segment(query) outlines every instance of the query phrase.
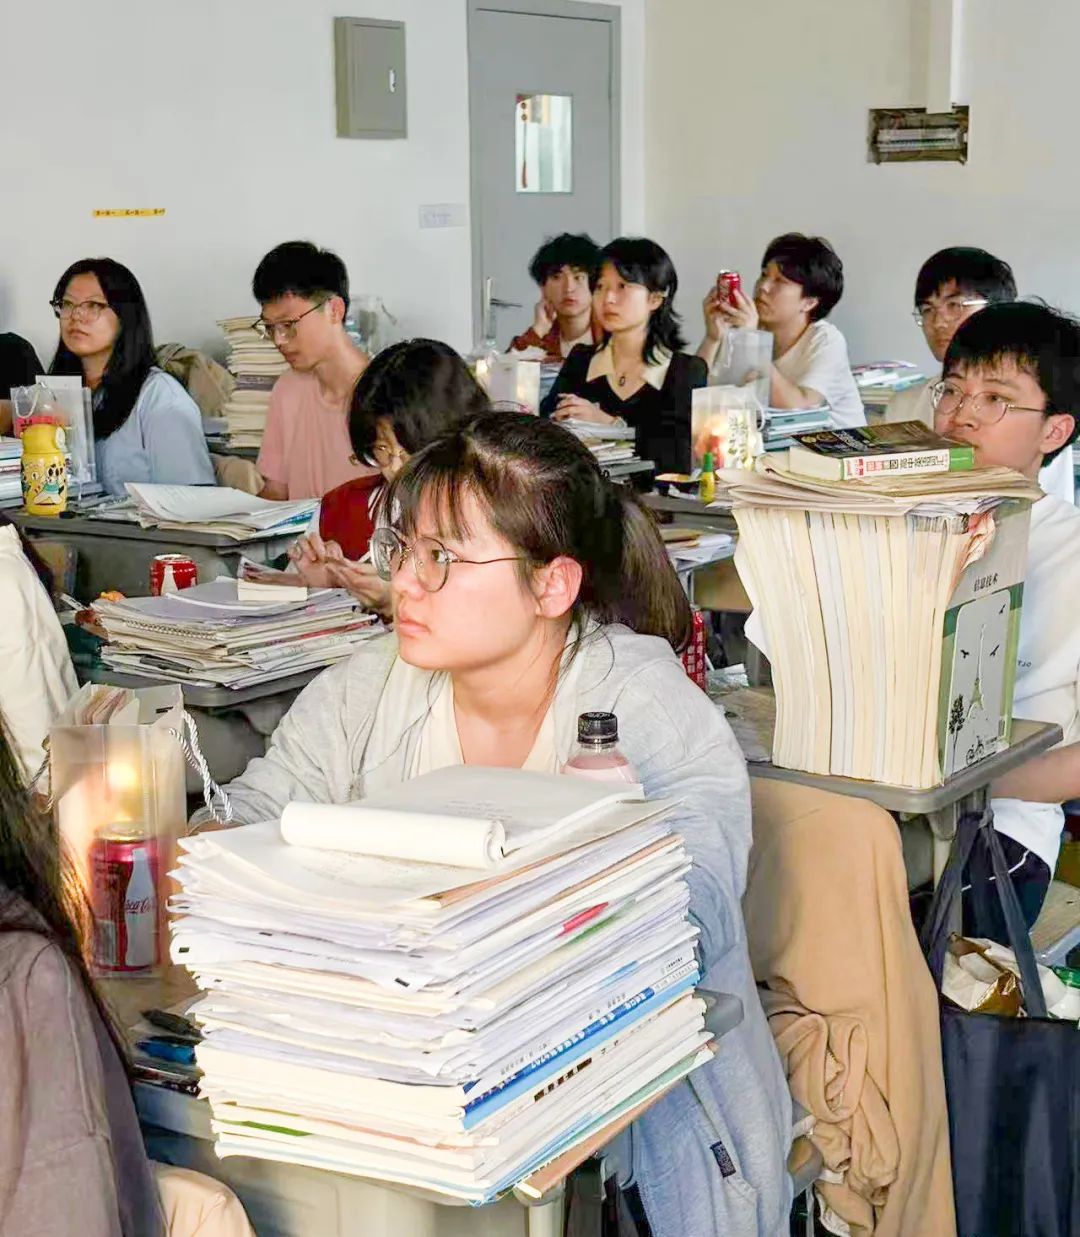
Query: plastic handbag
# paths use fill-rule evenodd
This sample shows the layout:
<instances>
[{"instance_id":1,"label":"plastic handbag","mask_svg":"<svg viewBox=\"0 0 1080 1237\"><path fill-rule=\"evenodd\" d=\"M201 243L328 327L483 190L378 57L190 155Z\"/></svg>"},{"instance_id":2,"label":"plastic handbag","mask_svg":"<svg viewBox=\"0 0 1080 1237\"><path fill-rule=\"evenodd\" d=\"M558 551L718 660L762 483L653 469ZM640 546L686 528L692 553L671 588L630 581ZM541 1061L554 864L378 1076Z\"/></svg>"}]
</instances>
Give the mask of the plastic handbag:
<instances>
[{"instance_id":1,"label":"plastic handbag","mask_svg":"<svg viewBox=\"0 0 1080 1237\"><path fill-rule=\"evenodd\" d=\"M1027 1018L968 1012L941 998L940 1014L958 1232L959 1237L1073 1237L1080 1232L1080 1032L1075 1023L1049 1019L1031 943L990 810L981 816L972 812L961 817L952 853L933 900L921 942L940 993L952 908L959 905L964 870L974 847L986 847L992 863L997 892L1019 968Z\"/></svg>"}]
</instances>

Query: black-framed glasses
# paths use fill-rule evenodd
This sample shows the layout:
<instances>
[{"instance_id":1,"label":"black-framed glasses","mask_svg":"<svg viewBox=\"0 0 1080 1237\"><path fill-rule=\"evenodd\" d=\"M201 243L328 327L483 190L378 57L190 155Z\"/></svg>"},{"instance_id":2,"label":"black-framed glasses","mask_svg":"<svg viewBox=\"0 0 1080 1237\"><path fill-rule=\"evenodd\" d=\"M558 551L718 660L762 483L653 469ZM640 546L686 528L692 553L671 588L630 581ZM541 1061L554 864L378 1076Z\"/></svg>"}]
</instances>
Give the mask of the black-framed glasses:
<instances>
[{"instance_id":1,"label":"black-framed glasses","mask_svg":"<svg viewBox=\"0 0 1080 1237\"><path fill-rule=\"evenodd\" d=\"M92 299L78 302L66 298L49 302L56 318L63 320L69 320L77 315L89 323L96 322L102 313L110 308L109 303Z\"/></svg>"},{"instance_id":2,"label":"black-framed glasses","mask_svg":"<svg viewBox=\"0 0 1080 1237\"><path fill-rule=\"evenodd\" d=\"M410 561L415 575L422 588L429 593L437 592L446 584L451 566L455 564L488 565L501 562L530 561L528 556L506 556L483 560L471 560L459 556L433 537L421 536L408 541L396 530L388 527L381 527L375 531L370 542L372 562L379 577L385 581L390 581L404 565L406 560Z\"/></svg>"},{"instance_id":3,"label":"black-framed glasses","mask_svg":"<svg viewBox=\"0 0 1080 1237\"><path fill-rule=\"evenodd\" d=\"M977 423L987 426L999 423L1008 412L1029 412L1043 414L1048 410L1010 403L1004 396L984 391L969 395L946 379L935 384L930 388L934 413L945 416L955 416L966 404L972 417Z\"/></svg>"},{"instance_id":4,"label":"black-framed glasses","mask_svg":"<svg viewBox=\"0 0 1080 1237\"><path fill-rule=\"evenodd\" d=\"M273 323L268 322L260 317L253 322L253 328L262 339L275 343L279 332L286 341L295 337L298 324L304 318L322 308L326 301L320 301L296 318Z\"/></svg>"},{"instance_id":5,"label":"black-framed glasses","mask_svg":"<svg viewBox=\"0 0 1080 1237\"><path fill-rule=\"evenodd\" d=\"M916 307L912 312L913 321L920 327L931 318L936 317L946 321L957 321L970 309L984 308L988 303L987 299L975 297L952 297L936 305L927 302Z\"/></svg>"}]
</instances>

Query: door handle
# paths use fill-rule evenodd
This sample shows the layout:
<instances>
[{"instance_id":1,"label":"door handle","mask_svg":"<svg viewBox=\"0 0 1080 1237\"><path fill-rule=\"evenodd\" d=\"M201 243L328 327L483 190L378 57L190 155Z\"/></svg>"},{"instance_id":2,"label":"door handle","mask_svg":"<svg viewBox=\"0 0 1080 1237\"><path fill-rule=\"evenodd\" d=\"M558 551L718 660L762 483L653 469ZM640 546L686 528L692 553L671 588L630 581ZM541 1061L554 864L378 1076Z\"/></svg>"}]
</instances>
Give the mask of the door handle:
<instances>
[{"instance_id":1,"label":"door handle","mask_svg":"<svg viewBox=\"0 0 1080 1237\"><path fill-rule=\"evenodd\" d=\"M498 298L492 297L489 304L497 308L523 308L522 303L513 302Z\"/></svg>"}]
</instances>

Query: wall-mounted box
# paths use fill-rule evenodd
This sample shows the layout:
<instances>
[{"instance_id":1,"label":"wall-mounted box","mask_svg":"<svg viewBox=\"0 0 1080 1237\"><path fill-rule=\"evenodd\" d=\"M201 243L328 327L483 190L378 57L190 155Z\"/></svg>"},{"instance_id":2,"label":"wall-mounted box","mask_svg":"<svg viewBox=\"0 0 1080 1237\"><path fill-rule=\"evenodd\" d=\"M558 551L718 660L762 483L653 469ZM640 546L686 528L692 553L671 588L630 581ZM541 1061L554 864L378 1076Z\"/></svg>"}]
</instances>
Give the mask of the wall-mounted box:
<instances>
[{"instance_id":1,"label":"wall-mounted box","mask_svg":"<svg viewBox=\"0 0 1080 1237\"><path fill-rule=\"evenodd\" d=\"M924 108L874 109L870 110L868 141L868 160L876 163L902 161L947 161L966 162L968 149L969 110L967 106L956 106L951 112L929 113Z\"/></svg>"},{"instance_id":2,"label":"wall-mounted box","mask_svg":"<svg viewBox=\"0 0 1080 1237\"><path fill-rule=\"evenodd\" d=\"M334 20L337 136L349 138L397 139L407 137L405 47L405 27L403 22L338 16Z\"/></svg>"}]
</instances>

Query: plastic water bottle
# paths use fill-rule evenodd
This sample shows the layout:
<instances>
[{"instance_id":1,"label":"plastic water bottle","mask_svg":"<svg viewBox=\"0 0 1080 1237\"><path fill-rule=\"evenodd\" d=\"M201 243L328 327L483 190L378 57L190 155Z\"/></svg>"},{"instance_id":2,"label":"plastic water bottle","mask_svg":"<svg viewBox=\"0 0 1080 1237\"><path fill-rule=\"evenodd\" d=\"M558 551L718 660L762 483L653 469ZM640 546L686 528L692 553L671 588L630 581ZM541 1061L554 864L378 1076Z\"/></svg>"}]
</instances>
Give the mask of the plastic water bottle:
<instances>
[{"instance_id":1,"label":"plastic water bottle","mask_svg":"<svg viewBox=\"0 0 1080 1237\"><path fill-rule=\"evenodd\" d=\"M562 769L565 774L594 780L627 783L637 783L639 779L636 771L618 747L618 724L616 715L608 712L588 712L580 715L578 721L578 742L570 759Z\"/></svg>"}]
</instances>

